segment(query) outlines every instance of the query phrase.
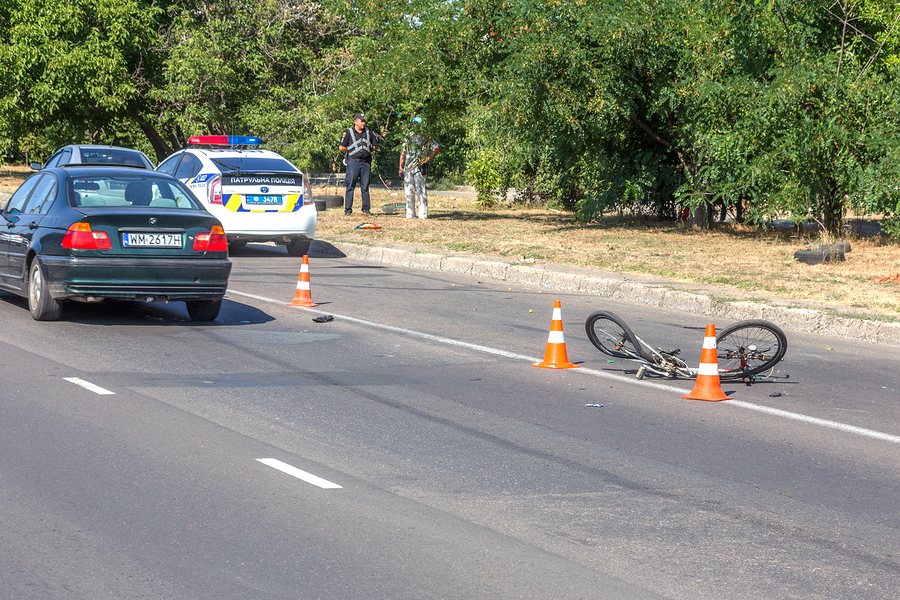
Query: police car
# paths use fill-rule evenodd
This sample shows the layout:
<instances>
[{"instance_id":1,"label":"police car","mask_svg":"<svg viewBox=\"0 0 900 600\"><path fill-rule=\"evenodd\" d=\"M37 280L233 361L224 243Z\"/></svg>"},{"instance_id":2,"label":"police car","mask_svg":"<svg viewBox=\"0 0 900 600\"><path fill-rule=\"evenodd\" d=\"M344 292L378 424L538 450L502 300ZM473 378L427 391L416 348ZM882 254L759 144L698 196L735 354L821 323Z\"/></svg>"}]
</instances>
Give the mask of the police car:
<instances>
[{"instance_id":1,"label":"police car","mask_svg":"<svg viewBox=\"0 0 900 600\"><path fill-rule=\"evenodd\" d=\"M302 256L307 254L316 229L317 215L308 181L301 171L277 153L256 148L261 142L258 137L209 135L189 137L190 147L175 153L160 164L156 170L171 174L186 184L207 210L221 221L229 243L233 246L242 246L249 242L274 242L285 245L290 256Z\"/></svg>"}]
</instances>

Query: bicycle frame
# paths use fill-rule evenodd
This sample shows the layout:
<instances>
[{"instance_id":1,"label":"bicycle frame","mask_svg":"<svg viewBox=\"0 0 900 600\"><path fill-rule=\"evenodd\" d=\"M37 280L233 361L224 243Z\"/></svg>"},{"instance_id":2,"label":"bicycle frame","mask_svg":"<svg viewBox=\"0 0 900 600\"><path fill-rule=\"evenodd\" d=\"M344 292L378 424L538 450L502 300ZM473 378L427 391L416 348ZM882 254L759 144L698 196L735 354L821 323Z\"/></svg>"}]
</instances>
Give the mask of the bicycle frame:
<instances>
[{"instance_id":1,"label":"bicycle frame","mask_svg":"<svg viewBox=\"0 0 900 600\"><path fill-rule=\"evenodd\" d=\"M634 337L655 361L650 361L642 355L636 355L629 351L625 350L631 359L642 363L636 374L637 379L642 379L647 371L663 376L671 378L677 374L689 378L695 378L699 369L689 367L684 361L677 357L681 350L664 351L660 348L655 349L639 337L635 335Z\"/></svg>"}]
</instances>

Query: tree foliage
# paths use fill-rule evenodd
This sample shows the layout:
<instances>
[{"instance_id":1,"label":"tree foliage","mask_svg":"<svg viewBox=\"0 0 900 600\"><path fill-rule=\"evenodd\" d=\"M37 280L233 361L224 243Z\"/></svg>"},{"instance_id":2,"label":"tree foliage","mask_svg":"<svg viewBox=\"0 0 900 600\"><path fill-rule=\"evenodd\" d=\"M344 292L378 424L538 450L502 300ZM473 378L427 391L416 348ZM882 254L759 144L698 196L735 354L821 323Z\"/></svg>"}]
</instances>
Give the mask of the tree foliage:
<instances>
[{"instance_id":1,"label":"tree foliage","mask_svg":"<svg viewBox=\"0 0 900 600\"><path fill-rule=\"evenodd\" d=\"M729 210L738 219L761 224L776 217L818 221L835 235L848 211L887 215L895 233L900 233L898 83L900 68L900 0L567 0L409 0L399 4L382 0L1 0L0 7L0 154L47 153L64 141L101 141L152 148L160 159L198 133L254 133L307 169L340 169L337 140L360 110L383 140L375 165L379 177L392 175L411 117L420 116L445 149L434 163L434 174L466 174L488 208L515 186L523 200L572 208L585 223L608 211L625 211L676 219L688 208L695 224L706 227L715 215Z\"/></svg>"},{"instance_id":2,"label":"tree foliage","mask_svg":"<svg viewBox=\"0 0 900 600\"><path fill-rule=\"evenodd\" d=\"M134 133L125 122L130 112L141 115L141 94L147 77L158 66L149 50L163 9L157 4L139 0L20 0L14 2L7 0L0 11L0 101L0 135L8 142L33 133L45 135L56 144L73 137L96 142L115 142L122 138L133 139Z\"/></svg>"}]
</instances>

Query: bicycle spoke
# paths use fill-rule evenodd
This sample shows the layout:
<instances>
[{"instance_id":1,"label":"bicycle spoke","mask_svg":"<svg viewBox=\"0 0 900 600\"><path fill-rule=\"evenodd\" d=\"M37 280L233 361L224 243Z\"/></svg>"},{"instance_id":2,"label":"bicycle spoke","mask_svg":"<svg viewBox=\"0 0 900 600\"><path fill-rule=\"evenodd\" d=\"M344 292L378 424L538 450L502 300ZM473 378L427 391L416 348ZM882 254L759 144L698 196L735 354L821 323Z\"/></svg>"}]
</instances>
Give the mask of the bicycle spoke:
<instances>
[{"instance_id":1,"label":"bicycle spoke","mask_svg":"<svg viewBox=\"0 0 900 600\"><path fill-rule=\"evenodd\" d=\"M762 321L749 321L739 323L725 329L717 341L717 354L721 378L738 378L750 376L771 369L783 357L786 350L786 339L782 331L772 324Z\"/></svg>"},{"instance_id":2,"label":"bicycle spoke","mask_svg":"<svg viewBox=\"0 0 900 600\"><path fill-rule=\"evenodd\" d=\"M633 339L633 335L624 323L620 322L613 314L599 311L590 316L586 322L586 331L591 342L602 352L610 356L621 358L635 358L640 356Z\"/></svg>"}]
</instances>

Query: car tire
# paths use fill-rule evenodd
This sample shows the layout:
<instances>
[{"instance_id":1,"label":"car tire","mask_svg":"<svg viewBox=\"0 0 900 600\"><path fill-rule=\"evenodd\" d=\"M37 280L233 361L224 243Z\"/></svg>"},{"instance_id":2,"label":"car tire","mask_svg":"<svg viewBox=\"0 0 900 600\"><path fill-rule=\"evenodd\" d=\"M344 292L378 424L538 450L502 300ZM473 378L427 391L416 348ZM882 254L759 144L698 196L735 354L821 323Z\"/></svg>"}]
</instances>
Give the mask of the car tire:
<instances>
[{"instance_id":1,"label":"car tire","mask_svg":"<svg viewBox=\"0 0 900 600\"><path fill-rule=\"evenodd\" d=\"M826 250L806 251L803 250L794 252L794 259L803 264L812 265L834 262L841 262L845 260L844 251L841 249L830 248Z\"/></svg>"},{"instance_id":2,"label":"car tire","mask_svg":"<svg viewBox=\"0 0 900 600\"><path fill-rule=\"evenodd\" d=\"M38 321L51 321L58 320L62 313L63 301L52 298L47 287L39 261L36 257L29 268L28 295L28 304L30 312L33 318Z\"/></svg>"},{"instance_id":3,"label":"car tire","mask_svg":"<svg viewBox=\"0 0 900 600\"><path fill-rule=\"evenodd\" d=\"M186 305L187 311L191 319L195 321L211 321L216 319L220 311L222 303L222 299L212 301L210 300L186 301Z\"/></svg>"},{"instance_id":4,"label":"car tire","mask_svg":"<svg viewBox=\"0 0 900 600\"><path fill-rule=\"evenodd\" d=\"M297 257L308 255L311 242L311 240L297 237L295 237L285 244L288 254Z\"/></svg>"}]
</instances>

